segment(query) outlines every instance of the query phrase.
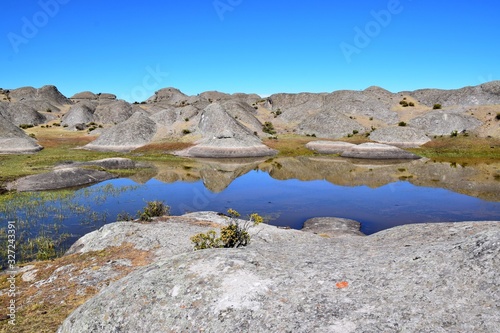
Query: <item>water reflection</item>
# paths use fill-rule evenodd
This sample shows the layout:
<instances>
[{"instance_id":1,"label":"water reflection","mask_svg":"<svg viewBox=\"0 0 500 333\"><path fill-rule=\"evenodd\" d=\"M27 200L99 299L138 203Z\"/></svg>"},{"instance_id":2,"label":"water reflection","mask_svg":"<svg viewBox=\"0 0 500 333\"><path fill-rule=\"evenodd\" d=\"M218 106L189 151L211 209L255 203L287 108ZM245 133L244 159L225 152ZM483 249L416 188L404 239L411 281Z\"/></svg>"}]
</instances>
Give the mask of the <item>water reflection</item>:
<instances>
[{"instance_id":1,"label":"water reflection","mask_svg":"<svg viewBox=\"0 0 500 333\"><path fill-rule=\"evenodd\" d=\"M18 234L32 237L43 226L51 226L50 232L56 237L63 234L71 235L63 246L68 246L78 238L87 233L99 228L104 224L116 221L117 214L127 213L134 216L148 201L162 200L171 207L171 213L177 215L187 212L208 210L224 212L229 208L234 208L244 215L256 212L266 217L271 224L300 229L307 218L326 216L350 218L361 222L363 232L369 234L398 225L412 223L448 221L500 220L500 162L467 166L447 163L436 163L429 160L380 162L324 157L298 157L242 160L189 160L173 163L154 163L151 168L143 169L130 178L116 179L75 191L67 190L55 196L49 192L25 193L10 193L2 197L0 208L0 242L7 234L1 231L5 221L17 219L24 229ZM51 207L57 207L56 215L47 215ZM32 202L41 202L33 209Z\"/></svg>"},{"instance_id":2,"label":"water reflection","mask_svg":"<svg viewBox=\"0 0 500 333\"><path fill-rule=\"evenodd\" d=\"M297 157L293 158L279 158L251 160L193 160L180 164L169 164L155 163L154 168L147 171L149 179L153 178L166 183L171 183L179 181L192 182L202 180L205 187L213 193L219 193L223 191L236 179L253 170L258 170L266 172L273 178L279 180L297 179L302 181L325 180L335 185L346 186L367 186L371 188L376 188L400 181L405 181L418 186L441 188L491 201L500 201L500 162L464 166L451 163L439 163L424 159L408 161L373 161L323 157ZM140 183L147 182L143 174ZM136 177L131 178L137 181Z\"/></svg>"}]
</instances>

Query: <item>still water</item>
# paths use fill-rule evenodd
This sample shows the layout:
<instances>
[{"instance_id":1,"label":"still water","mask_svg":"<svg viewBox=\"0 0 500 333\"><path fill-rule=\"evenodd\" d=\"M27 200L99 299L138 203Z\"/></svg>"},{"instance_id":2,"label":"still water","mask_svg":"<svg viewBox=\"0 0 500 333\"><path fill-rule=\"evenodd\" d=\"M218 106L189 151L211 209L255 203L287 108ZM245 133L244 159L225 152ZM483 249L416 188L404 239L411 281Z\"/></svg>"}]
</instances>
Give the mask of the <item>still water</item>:
<instances>
[{"instance_id":1,"label":"still water","mask_svg":"<svg viewBox=\"0 0 500 333\"><path fill-rule=\"evenodd\" d=\"M11 199L2 201L0 219L4 221L16 219L32 235L43 231L69 234L64 246L69 245L81 236L117 219L118 214L134 215L145 206L147 201L161 200L170 207L172 215L205 210L224 212L231 207L244 215L256 212L265 217L270 224L300 229L306 220L313 217L328 216L349 218L361 222L362 232L369 234L402 224L447 221L457 221L500 220L500 163L470 166L422 161L383 163L326 158L284 158L278 159L250 161L192 161L188 163L169 165L156 165L132 177L112 180L74 191L15 194Z\"/></svg>"}]
</instances>

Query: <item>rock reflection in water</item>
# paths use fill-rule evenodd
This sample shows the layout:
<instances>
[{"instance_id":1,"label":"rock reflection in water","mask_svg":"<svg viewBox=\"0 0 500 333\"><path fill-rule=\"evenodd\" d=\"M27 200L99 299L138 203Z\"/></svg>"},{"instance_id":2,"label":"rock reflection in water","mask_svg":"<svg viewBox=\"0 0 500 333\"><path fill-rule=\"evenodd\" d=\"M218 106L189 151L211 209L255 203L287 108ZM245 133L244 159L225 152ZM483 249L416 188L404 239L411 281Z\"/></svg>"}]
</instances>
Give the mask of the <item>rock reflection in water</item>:
<instances>
[{"instance_id":1,"label":"rock reflection in water","mask_svg":"<svg viewBox=\"0 0 500 333\"><path fill-rule=\"evenodd\" d=\"M389 161L357 160L329 157L292 157L288 158L219 160L208 160L204 159L192 160L182 163L169 164L155 163L155 168L150 169L146 172L130 178L141 183L147 182L148 178L154 178L162 182L171 183L179 181L192 182L202 180L205 187L213 193L219 193L223 191L236 179L253 170L258 170L266 172L273 178L277 180L286 180L295 179L303 181L325 180L335 185L346 186L367 186L371 188L376 188L399 181L406 181L418 186L447 189L454 192L468 195L490 201L500 201L500 162L464 166L452 163L434 162L426 159L407 161Z\"/></svg>"}]
</instances>

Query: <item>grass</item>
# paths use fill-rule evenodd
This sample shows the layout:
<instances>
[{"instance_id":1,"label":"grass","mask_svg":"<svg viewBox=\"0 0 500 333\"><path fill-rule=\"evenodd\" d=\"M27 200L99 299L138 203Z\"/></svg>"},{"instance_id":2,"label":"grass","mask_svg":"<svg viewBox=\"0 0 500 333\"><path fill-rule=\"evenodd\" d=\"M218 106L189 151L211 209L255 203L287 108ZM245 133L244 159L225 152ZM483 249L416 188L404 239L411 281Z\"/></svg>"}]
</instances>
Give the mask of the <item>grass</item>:
<instances>
[{"instance_id":1,"label":"grass","mask_svg":"<svg viewBox=\"0 0 500 333\"><path fill-rule=\"evenodd\" d=\"M6 182L25 176L45 172L58 163L65 161L88 161L116 157L121 157L130 158L137 161L182 161L185 160L167 153L174 150L183 149L193 145L189 143L179 142L168 142L156 143L145 146L131 153L123 153L91 151L77 148L81 147L94 140L94 137L89 136L81 132L71 132L58 128L44 129L37 127L27 131L28 134L35 134L39 142L45 149L35 154L9 155L0 155L0 184ZM137 170L111 170L110 172L124 176L134 174Z\"/></svg>"},{"instance_id":2,"label":"grass","mask_svg":"<svg viewBox=\"0 0 500 333\"><path fill-rule=\"evenodd\" d=\"M0 333L9 332L29 333L34 332L55 332L61 324L76 308L84 303L99 291L99 287L108 284L125 276L138 267L145 266L151 262L151 257L148 252L137 250L132 244L124 244L119 247L112 247L105 250L83 254L76 254L62 257L52 261L43 261L30 263L35 266L33 270L37 270L36 281L48 280L51 276L54 279L50 282L43 284L39 287L34 286L32 282L26 282L21 279L22 274L16 275L16 287L17 291L16 304L16 325L13 331L7 320L0 320ZM73 276L82 276L89 282L89 271L97 270L110 265L116 259L123 259L130 260L132 266L114 266L117 274L106 278L97 285L90 284L86 285L68 281L72 275L53 273L58 269L72 269ZM2 274L0 278L0 289L8 288L9 284L7 280L8 275ZM0 298L0 306L6 310L9 299L6 294Z\"/></svg>"},{"instance_id":3,"label":"grass","mask_svg":"<svg viewBox=\"0 0 500 333\"><path fill-rule=\"evenodd\" d=\"M317 138L300 136L296 135L280 135L278 140L270 139L264 139L262 142L271 148L279 151L278 157L286 157L307 156L311 156L316 155L316 153L304 147L307 143L318 139Z\"/></svg>"},{"instance_id":4,"label":"grass","mask_svg":"<svg viewBox=\"0 0 500 333\"><path fill-rule=\"evenodd\" d=\"M419 148L409 149L414 153L437 161L456 162L461 164L466 163L476 163L498 161L500 158L500 139L492 138L481 138L473 136L458 136L456 137L447 137L437 138Z\"/></svg>"}]
</instances>

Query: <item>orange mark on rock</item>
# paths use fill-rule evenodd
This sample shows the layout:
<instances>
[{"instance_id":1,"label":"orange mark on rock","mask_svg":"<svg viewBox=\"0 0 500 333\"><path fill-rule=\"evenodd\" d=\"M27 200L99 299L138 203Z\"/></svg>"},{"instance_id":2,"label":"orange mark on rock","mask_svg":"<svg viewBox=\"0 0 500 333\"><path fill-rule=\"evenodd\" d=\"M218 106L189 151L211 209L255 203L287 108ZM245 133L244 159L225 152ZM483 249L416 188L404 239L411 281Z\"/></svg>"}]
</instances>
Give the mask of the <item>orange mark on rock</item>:
<instances>
[{"instance_id":1,"label":"orange mark on rock","mask_svg":"<svg viewBox=\"0 0 500 333\"><path fill-rule=\"evenodd\" d=\"M347 281L344 281L336 283L336 287L339 289L343 289L348 287L349 285L349 283Z\"/></svg>"}]
</instances>

